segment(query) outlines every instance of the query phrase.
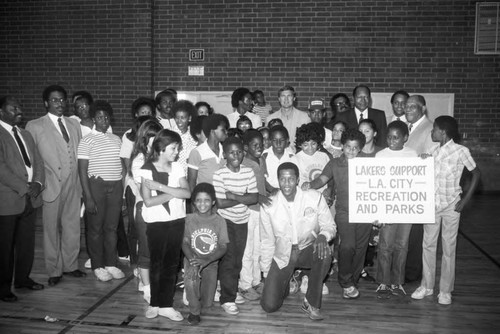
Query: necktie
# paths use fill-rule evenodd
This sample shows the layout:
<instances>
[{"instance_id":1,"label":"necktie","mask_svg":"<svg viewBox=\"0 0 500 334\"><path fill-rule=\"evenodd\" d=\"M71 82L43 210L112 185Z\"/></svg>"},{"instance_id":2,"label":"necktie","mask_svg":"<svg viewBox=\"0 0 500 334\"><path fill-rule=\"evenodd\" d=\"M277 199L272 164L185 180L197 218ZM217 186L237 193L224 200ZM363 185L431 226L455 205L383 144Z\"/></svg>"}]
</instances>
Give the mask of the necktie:
<instances>
[{"instance_id":1,"label":"necktie","mask_svg":"<svg viewBox=\"0 0 500 334\"><path fill-rule=\"evenodd\" d=\"M68 144L69 141L69 136L65 127L63 123L61 118L58 118L58 122L62 135L64 139Z\"/></svg>"},{"instance_id":2,"label":"necktie","mask_svg":"<svg viewBox=\"0 0 500 334\"><path fill-rule=\"evenodd\" d=\"M400 117L397 117L397 120L400 121Z\"/></svg>"},{"instance_id":3,"label":"necktie","mask_svg":"<svg viewBox=\"0 0 500 334\"><path fill-rule=\"evenodd\" d=\"M21 139L18 134L17 129L16 127L12 127L12 130L14 134L15 139L21 151L22 156L26 166L31 168L31 164L24 145Z\"/></svg>"},{"instance_id":4,"label":"necktie","mask_svg":"<svg viewBox=\"0 0 500 334\"><path fill-rule=\"evenodd\" d=\"M409 131L410 134L413 126L413 125L410 123L408 127Z\"/></svg>"},{"instance_id":5,"label":"necktie","mask_svg":"<svg viewBox=\"0 0 500 334\"><path fill-rule=\"evenodd\" d=\"M362 121L364 119L363 114L361 111L360 116L359 122L360 121Z\"/></svg>"}]
</instances>

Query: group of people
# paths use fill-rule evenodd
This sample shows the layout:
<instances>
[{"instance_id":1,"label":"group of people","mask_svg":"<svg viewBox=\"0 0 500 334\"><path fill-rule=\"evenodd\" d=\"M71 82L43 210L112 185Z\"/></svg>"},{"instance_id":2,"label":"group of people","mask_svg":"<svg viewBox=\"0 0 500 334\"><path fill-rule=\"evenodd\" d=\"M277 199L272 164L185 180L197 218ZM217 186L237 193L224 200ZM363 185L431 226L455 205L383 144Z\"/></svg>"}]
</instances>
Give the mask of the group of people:
<instances>
[{"instance_id":1,"label":"group of people","mask_svg":"<svg viewBox=\"0 0 500 334\"><path fill-rule=\"evenodd\" d=\"M234 112L226 116L217 113L205 102L192 103L178 98L175 89L162 90L155 98L140 97L132 103L133 126L120 138L111 131L113 109L107 101L95 101L87 91L74 92L69 104L66 90L56 84L44 89L42 96L47 114L26 124L26 130L20 128L23 113L18 101L12 95L0 99L0 192L0 298L8 303L17 300L10 287L40 290L45 287L30 278L34 249L34 228L37 208L42 206L44 256L50 287L59 284L63 276L85 277L86 273L78 268L80 245L80 214L84 209L85 233L90 266L96 279L103 282L126 277L118 265L118 257L126 256L136 268L133 272L140 278L138 287L148 305L146 318L163 316L177 322L185 318L172 306L180 267L183 271L185 305L189 306L188 323L199 324L202 310L218 300L225 313L239 314L238 304L248 300L259 300L264 311L273 312L279 309L287 296L301 290L305 295L301 309L313 320L321 320L322 295L329 293L325 282L333 266L338 266L338 279L344 299L359 298L358 282L364 271L369 245L374 229L379 232L376 282L378 299L405 294L404 282L422 280L411 298L420 299L434 294L437 239L441 230L443 250L438 300L439 304L450 304L455 274L455 251L460 213L477 186L480 174L467 148L459 144L458 124L452 116L440 116L432 123L427 116L425 97L397 90L391 98L393 113L387 117L383 111L371 108L371 94L368 86L360 85L353 89L353 108L348 96L342 93L332 96L328 111L323 99L310 99L307 113L296 108L296 92L292 86L284 86L278 90L279 110L273 111L262 91L239 88L233 92L231 101ZM348 165L350 160L359 157L396 158L417 157L435 159L436 219L434 225L387 224L374 218L374 224L351 223L349 219ZM472 173L471 185L463 195L459 183L464 167ZM128 214L127 229L122 218L122 207L125 203Z\"/></svg>"}]
</instances>

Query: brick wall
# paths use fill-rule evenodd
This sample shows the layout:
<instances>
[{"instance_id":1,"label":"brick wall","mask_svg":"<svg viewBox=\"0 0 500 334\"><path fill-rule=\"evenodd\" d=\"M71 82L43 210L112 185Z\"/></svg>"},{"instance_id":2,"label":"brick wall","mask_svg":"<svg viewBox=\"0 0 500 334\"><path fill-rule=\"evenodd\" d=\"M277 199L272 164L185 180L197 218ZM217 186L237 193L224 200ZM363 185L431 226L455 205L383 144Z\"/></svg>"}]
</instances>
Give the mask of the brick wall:
<instances>
[{"instance_id":1,"label":"brick wall","mask_svg":"<svg viewBox=\"0 0 500 334\"><path fill-rule=\"evenodd\" d=\"M403 88L411 92L455 93L455 114L466 137L464 143L470 147L483 172L483 189L500 191L500 56L474 56L475 1L396 1L218 0L154 0L154 75L151 79L151 1L47 1L11 1L1 8L0 29L3 47L0 53L0 94L12 93L20 97L30 119L43 113L40 93L47 83L60 82L71 91L85 88L112 103L117 113L116 131L124 131L130 122L129 114L130 104L135 97L168 87L184 90L230 91L239 86L264 90L269 101L276 107L276 92L284 83L293 85L298 92L299 108L305 108L310 97L321 96L328 98L338 92L350 93L356 84L366 83L376 92L390 92ZM192 48L205 48L205 67L205 77L187 77L188 50Z\"/></svg>"}]
</instances>

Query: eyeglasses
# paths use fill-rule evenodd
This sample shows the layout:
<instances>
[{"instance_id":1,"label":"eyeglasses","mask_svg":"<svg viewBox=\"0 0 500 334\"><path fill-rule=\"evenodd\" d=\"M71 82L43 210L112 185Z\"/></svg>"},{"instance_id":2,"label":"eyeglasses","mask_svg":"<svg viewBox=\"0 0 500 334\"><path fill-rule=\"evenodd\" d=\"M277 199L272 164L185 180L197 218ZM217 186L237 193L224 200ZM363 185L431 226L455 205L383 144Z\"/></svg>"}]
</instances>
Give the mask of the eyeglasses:
<instances>
[{"instance_id":1,"label":"eyeglasses","mask_svg":"<svg viewBox=\"0 0 500 334\"><path fill-rule=\"evenodd\" d=\"M67 99L65 98L51 98L47 100L49 101L49 102L54 104L61 103L61 104L65 103Z\"/></svg>"}]
</instances>

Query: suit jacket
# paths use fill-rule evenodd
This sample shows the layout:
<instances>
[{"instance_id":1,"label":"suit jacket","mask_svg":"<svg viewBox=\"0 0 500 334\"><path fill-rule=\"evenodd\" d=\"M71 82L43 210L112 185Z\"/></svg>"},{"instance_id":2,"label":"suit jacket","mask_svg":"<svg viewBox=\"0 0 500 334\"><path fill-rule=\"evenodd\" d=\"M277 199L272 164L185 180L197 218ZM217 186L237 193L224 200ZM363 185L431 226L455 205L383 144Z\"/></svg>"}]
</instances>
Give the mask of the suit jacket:
<instances>
[{"instance_id":1,"label":"suit jacket","mask_svg":"<svg viewBox=\"0 0 500 334\"><path fill-rule=\"evenodd\" d=\"M0 125L0 215L13 215L22 213L25 210L28 178L28 174L26 170L25 163L14 138ZM33 173L32 182L39 182L43 187L45 182L44 167L43 161L37 149L34 141L30 133L24 129L19 129L19 134L23 139L32 165ZM42 196L41 193L38 197L30 199L33 207L39 207L42 203Z\"/></svg>"},{"instance_id":2,"label":"suit jacket","mask_svg":"<svg viewBox=\"0 0 500 334\"><path fill-rule=\"evenodd\" d=\"M417 151L417 154L428 153L431 147L437 144L432 141L431 132L433 128L433 124L425 115L424 118L420 124L411 131L408 141L405 144L406 147L409 147Z\"/></svg>"},{"instance_id":3,"label":"suit jacket","mask_svg":"<svg viewBox=\"0 0 500 334\"><path fill-rule=\"evenodd\" d=\"M70 150L74 153L73 160L69 162L73 164L72 175L76 187L81 191L81 186L78 178L77 157L77 150L81 137L81 130L79 122L64 116L63 115L70 138L69 143L66 143L56 127L47 114L46 115L27 123L26 128L32 135L42 158L43 158L45 167L46 187L43 193L43 201L52 202L57 198L61 191L61 183L64 177L68 175L70 167L64 157L67 157L68 145Z\"/></svg>"},{"instance_id":4,"label":"suit jacket","mask_svg":"<svg viewBox=\"0 0 500 334\"><path fill-rule=\"evenodd\" d=\"M372 119L375 123L377 127L376 145L383 148L387 147L386 137L387 133L387 128L386 117L384 111L372 108L368 108L368 116L364 115L365 119L366 118ZM350 110L339 114L331 121L330 125L330 129L334 122L339 121L346 122L349 128L358 129L359 124L354 109L350 109Z\"/></svg>"}]
</instances>

